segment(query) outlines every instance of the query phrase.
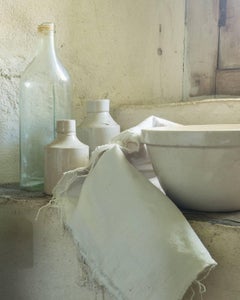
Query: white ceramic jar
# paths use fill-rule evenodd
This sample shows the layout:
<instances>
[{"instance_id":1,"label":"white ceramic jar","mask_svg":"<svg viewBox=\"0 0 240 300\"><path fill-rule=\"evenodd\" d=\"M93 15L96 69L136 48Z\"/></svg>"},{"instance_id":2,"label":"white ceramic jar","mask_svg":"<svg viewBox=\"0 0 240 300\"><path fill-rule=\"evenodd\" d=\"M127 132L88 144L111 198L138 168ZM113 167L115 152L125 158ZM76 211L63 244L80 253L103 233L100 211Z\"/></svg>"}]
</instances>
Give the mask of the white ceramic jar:
<instances>
[{"instance_id":1,"label":"white ceramic jar","mask_svg":"<svg viewBox=\"0 0 240 300\"><path fill-rule=\"evenodd\" d=\"M54 187L60 179L64 172L80 167L84 167L88 164L89 160L89 147L81 142L79 140L76 135L76 124L75 120L58 120L57 123L57 137L52 143L47 145L44 150L44 189L45 193L51 195Z\"/></svg>"},{"instance_id":2,"label":"white ceramic jar","mask_svg":"<svg viewBox=\"0 0 240 300\"><path fill-rule=\"evenodd\" d=\"M112 138L120 133L120 126L114 121L109 112L110 100L108 99L101 99L97 100L91 100L87 101L86 110L87 114L85 118L81 124L77 128L77 135L80 140L85 144L89 145L90 151L91 152L98 146L106 144L110 142Z\"/></svg>"}]
</instances>

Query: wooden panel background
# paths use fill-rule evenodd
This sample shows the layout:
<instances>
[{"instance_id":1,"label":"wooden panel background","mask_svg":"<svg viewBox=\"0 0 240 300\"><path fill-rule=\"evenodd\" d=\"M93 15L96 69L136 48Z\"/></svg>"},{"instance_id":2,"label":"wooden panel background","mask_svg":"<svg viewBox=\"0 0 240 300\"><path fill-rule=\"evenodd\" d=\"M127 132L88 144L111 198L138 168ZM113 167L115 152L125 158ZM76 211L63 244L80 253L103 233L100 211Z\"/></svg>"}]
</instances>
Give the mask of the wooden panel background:
<instances>
[{"instance_id":1,"label":"wooden panel background","mask_svg":"<svg viewBox=\"0 0 240 300\"><path fill-rule=\"evenodd\" d=\"M240 68L240 27L239 23L240 17L240 0L226 0L226 5L225 26L220 26L220 34L219 39L220 37L219 48L219 58L218 69L231 69Z\"/></svg>"},{"instance_id":2,"label":"wooden panel background","mask_svg":"<svg viewBox=\"0 0 240 300\"><path fill-rule=\"evenodd\" d=\"M215 94L215 74L217 66L218 48L218 29L219 7L219 0L202 1L190 0L186 0L186 21L185 44L185 51L184 82L184 100L186 100L190 97Z\"/></svg>"},{"instance_id":3,"label":"wooden panel background","mask_svg":"<svg viewBox=\"0 0 240 300\"><path fill-rule=\"evenodd\" d=\"M233 69L231 70L217 70L216 77L216 94L221 95L240 95L240 69Z\"/></svg>"}]
</instances>

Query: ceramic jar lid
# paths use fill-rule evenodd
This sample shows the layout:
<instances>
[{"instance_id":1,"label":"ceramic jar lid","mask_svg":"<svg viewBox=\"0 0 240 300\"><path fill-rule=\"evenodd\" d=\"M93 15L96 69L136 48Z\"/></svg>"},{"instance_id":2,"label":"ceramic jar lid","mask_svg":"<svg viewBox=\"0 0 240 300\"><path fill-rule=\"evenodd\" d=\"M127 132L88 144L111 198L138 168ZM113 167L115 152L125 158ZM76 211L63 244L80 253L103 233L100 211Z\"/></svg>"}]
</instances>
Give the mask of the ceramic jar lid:
<instances>
[{"instance_id":1,"label":"ceramic jar lid","mask_svg":"<svg viewBox=\"0 0 240 300\"><path fill-rule=\"evenodd\" d=\"M75 132L76 130L76 121L74 120L58 120L57 123L57 131L58 133L62 133Z\"/></svg>"},{"instance_id":2,"label":"ceramic jar lid","mask_svg":"<svg viewBox=\"0 0 240 300\"><path fill-rule=\"evenodd\" d=\"M110 100L108 99L100 99L96 100L91 100L87 101L87 105L86 108L87 113L102 112L109 112Z\"/></svg>"}]
</instances>

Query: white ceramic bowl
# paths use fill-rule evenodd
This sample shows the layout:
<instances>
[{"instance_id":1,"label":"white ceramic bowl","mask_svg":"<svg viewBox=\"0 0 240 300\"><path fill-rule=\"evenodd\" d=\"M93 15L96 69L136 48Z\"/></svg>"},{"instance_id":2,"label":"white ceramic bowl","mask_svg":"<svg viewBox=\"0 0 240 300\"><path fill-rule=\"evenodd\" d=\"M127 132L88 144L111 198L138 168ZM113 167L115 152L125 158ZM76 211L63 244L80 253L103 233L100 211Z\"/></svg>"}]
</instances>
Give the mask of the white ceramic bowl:
<instances>
[{"instance_id":1,"label":"white ceramic bowl","mask_svg":"<svg viewBox=\"0 0 240 300\"><path fill-rule=\"evenodd\" d=\"M142 130L142 142L146 144L152 164L160 183L167 195L171 199L181 208L205 211L233 211L240 210L240 124L215 124L213 125L200 125L159 127Z\"/></svg>"}]
</instances>

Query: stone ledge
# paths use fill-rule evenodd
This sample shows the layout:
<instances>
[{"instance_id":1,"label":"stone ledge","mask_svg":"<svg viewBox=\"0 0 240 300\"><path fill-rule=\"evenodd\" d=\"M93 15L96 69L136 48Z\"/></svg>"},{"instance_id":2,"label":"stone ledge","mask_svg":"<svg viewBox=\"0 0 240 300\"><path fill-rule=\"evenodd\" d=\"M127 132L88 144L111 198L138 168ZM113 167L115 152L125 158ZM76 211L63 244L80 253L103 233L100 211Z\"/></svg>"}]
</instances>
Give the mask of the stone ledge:
<instances>
[{"instance_id":1,"label":"stone ledge","mask_svg":"<svg viewBox=\"0 0 240 300\"><path fill-rule=\"evenodd\" d=\"M232 212L222 212L220 213L210 212L190 211L183 211L183 213L188 221L193 221L208 222L212 224L217 224L231 226L240 226L240 211Z\"/></svg>"},{"instance_id":2,"label":"stone ledge","mask_svg":"<svg viewBox=\"0 0 240 300\"><path fill-rule=\"evenodd\" d=\"M0 184L0 205L3 204L10 203L12 199L12 201L36 201L40 200L42 203L47 202L51 199L51 197L42 192L32 192L21 190L18 183L12 183L10 184ZM186 210L182 211L188 221L195 221L208 222L212 224L218 224L230 226L240 226L240 211L234 212L215 213L209 212L205 212Z\"/></svg>"},{"instance_id":3,"label":"stone ledge","mask_svg":"<svg viewBox=\"0 0 240 300\"><path fill-rule=\"evenodd\" d=\"M100 300L106 299L113 300L107 293L102 296L100 289L93 291L87 289L76 285L75 282L79 280L79 274L81 267L78 263L76 249L70 234L63 229L61 219L56 210L43 210L37 222L35 220L36 215L40 207L48 202L51 198L44 194L26 192L19 189L18 185L9 184L11 185L0 185L0 206L1 204L0 216L2 235L0 239L2 246L8 249L2 257L2 262L8 267L14 263L14 267L10 274L11 289L5 281L5 286L8 287L3 298L1 293L3 293L0 287L0 298L8 299L13 298L8 297L12 290L12 282L16 281L15 277L16 271L20 273L25 282L21 286L20 292L15 286L15 292L24 294L26 300L30 300L27 295L30 288L35 294L41 290L39 288L44 280L48 280L47 288L46 292L49 298L56 294L54 287L58 283L65 284L66 277L63 272L67 272L68 283L67 287L59 286L57 293L62 296L66 288L74 300L82 297L84 299L96 299L95 294L97 292ZM204 295L204 300L233 300L240 299L240 290L239 285L240 275L240 253L239 242L240 232L239 228L240 220L240 212L218 213L213 213L190 211L183 211L183 213L189 221L192 227L212 256L219 264L204 281L207 291ZM189 300L191 296L191 290L190 295L186 295L183 300ZM201 300L201 296L197 295L194 299ZM1 271L0 275L6 276L5 272ZM51 272L59 275L53 277ZM15 230L9 231L10 227ZM28 252L29 256L24 255Z\"/></svg>"},{"instance_id":4,"label":"stone ledge","mask_svg":"<svg viewBox=\"0 0 240 300\"><path fill-rule=\"evenodd\" d=\"M4 200L28 200L32 199L33 200L39 198L44 198L48 199L50 197L49 196L42 192L36 192L21 190L18 183L9 183L7 184L0 184L0 203Z\"/></svg>"}]
</instances>

